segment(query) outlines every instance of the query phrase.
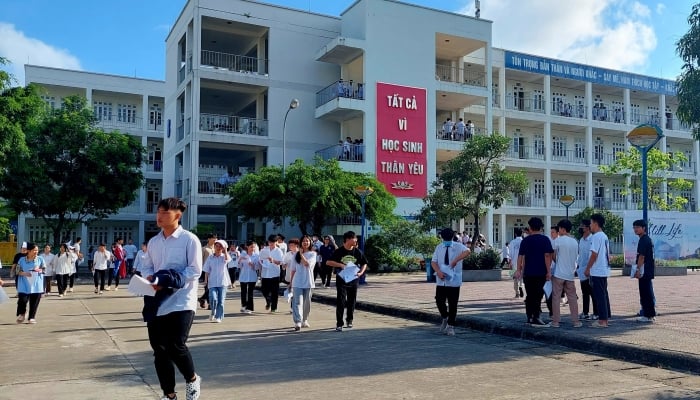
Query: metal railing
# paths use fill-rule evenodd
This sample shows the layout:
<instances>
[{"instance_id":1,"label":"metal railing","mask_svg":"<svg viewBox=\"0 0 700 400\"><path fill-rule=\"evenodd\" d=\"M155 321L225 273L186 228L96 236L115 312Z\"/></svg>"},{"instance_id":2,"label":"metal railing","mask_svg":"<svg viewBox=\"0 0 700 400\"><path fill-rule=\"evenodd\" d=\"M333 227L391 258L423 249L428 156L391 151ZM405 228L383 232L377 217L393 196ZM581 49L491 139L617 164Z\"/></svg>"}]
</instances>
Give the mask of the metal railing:
<instances>
[{"instance_id":1,"label":"metal railing","mask_svg":"<svg viewBox=\"0 0 700 400\"><path fill-rule=\"evenodd\" d=\"M582 209L586 207L587 207L587 198L575 198L574 202L570 205L569 209ZM550 202L551 207L556 208L565 208L565 206L560 202L560 198L558 197L553 197Z\"/></svg>"},{"instance_id":2,"label":"metal railing","mask_svg":"<svg viewBox=\"0 0 700 400\"><path fill-rule=\"evenodd\" d=\"M693 129L692 128L691 124L690 124L683 122L676 118L667 118L666 120L666 124L665 129L671 130L686 131L690 131Z\"/></svg>"},{"instance_id":3,"label":"metal railing","mask_svg":"<svg viewBox=\"0 0 700 400\"><path fill-rule=\"evenodd\" d=\"M339 225L361 225L361 216L353 215L348 215L344 216L338 216L336 219L336 223Z\"/></svg>"},{"instance_id":4,"label":"metal railing","mask_svg":"<svg viewBox=\"0 0 700 400\"><path fill-rule=\"evenodd\" d=\"M545 108L547 104L546 100L542 99L524 98L517 97L510 95L506 96L506 100L505 105L506 109L529 112L541 113L545 113Z\"/></svg>"},{"instance_id":5,"label":"metal railing","mask_svg":"<svg viewBox=\"0 0 700 400\"><path fill-rule=\"evenodd\" d=\"M227 69L233 71L244 73L255 73L264 75L268 74L268 60L240 55L206 50L201 50L201 65Z\"/></svg>"},{"instance_id":6,"label":"metal railing","mask_svg":"<svg viewBox=\"0 0 700 400\"><path fill-rule=\"evenodd\" d=\"M545 207L545 197L543 194L542 196L530 194L526 194L516 195L507 201L508 205L519 207Z\"/></svg>"},{"instance_id":7,"label":"metal railing","mask_svg":"<svg viewBox=\"0 0 700 400\"><path fill-rule=\"evenodd\" d=\"M695 174L696 170L696 163L693 161L687 161L680 163L677 165L673 165L668 168L669 171L674 172L689 174Z\"/></svg>"},{"instance_id":8,"label":"metal railing","mask_svg":"<svg viewBox=\"0 0 700 400\"><path fill-rule=\"evenodd\" d=\"M604 153L594 152L593 155L593 164L596 165L611 165L617 160L617 156L615 154L611 153Z\"/></svg>"},{"instance_id":9,"label":"metal railing","mask_svg":"<svg viewBox=\"0 0 700 400\"><path fill-rule=\"evenodd\" d=\"M353 99L364 100L364 83L358 82L353 82L352 80L346 81L340 80L333 83L322 89L316 93L316 108L336 98L349 98Z\"/></svg>"},{"instance_id":10,"label":"metal railing","mask_svg":"<svg viewBox=\"0 0 700 400\"><path fill-rule=\"evenodd\" d=\"M558 150L552 149L551 156L551 161L571 163L584 164L586 163L586 152L579 150Z\"/></svg>"},{"instance_id":11,"label":"metal railing","mask_svg":"<svg viewBox=\"0 0 700 400\"><path fill-rule=\"evenodd\" d=\"M359 162L364 162L365 144L358 144L344 145L338 144L316 151L315 154L325 160L335 159L340 161Z\"/></svg>"},{"instance_id":12,"label":"metal railing","mask_svg":"<svg viewBox=\"0 0 700 400\"><path fill-rule=\"evenodd\" d=\"M145 167L146 172L162 172L163 166L163 161L161 160L155 160L151 163L147 163Z\"/></svg>"},{"instance_id":13,"label":"metal railing","mask_svg":"<svg viewBox=\"0 0 700 400\"><path fill-rule=\"evenodd\" d=\"M436 64L436 80L441 81L465 84L473 86L484 87L486 86L486 74L482 71L478 71L470 69L466 69L447 65Z\"/></svg>"},{"instance_id":14,"label":"metal railing","mask_svg":"<svg viewBox=\"0 0 700 400\"><path fill-rule=\"evenodd\" d=\"M610 106L612 105L605 104L601 105L597 104L592 107L592 119L594 120L607 122L620 123L625 123L625 115L624 108L618 105Z\"/></svg>"},{"instance_id":15,"label":"metal railing","mask_svg":"<svg viewBox=\"0 0 700 400\"><path fill-rule=\"evenodd\" d=\"M184 135L185 131L184 126L184 121L183 121L177 126L176 130L177 140L178 142L184 139Z\"/></svg>"},{"instance_id":16,"label":"metal railing","mask_svg":"<svg viewBox=\"0 0 700 400\"><path fill-rule=\"evenodd\" d=\"M507 158L518 159L545 160L545 149L543 145L541 146L512 146L508 149Z\"/></svg>"},{"instance_id":17,"label":"metal railing","mask_svg":"<svg viewBox=\"0 0 700 400\"><path fill-rule=\"evenodd\" d=\"M593 197L593 207L597 209L620 210L627 210L627 205L626 196L616 197Z\"/></svg>"},{"instance_id":18,"label":"metal railing","mask_svg":"<svg viewBox=\"0 0 700 400\"><path fill-rule=\"evenodd\" d=\"M158 203L159 202L147 202L146 205L146 212L149 213L154 213L157 211Z\"/></svg>"},{"instance_id":19,"label":"metal railing","mask_svg":"<svg viewBox=\"0 0 700 400\"><path fill-rule=\"evenodd\" d=\"M551 115L567 117L581 119L587 119L587 106L580 104L569 103L571 102L564 103L561 99L560 101L552 104Z\"/></svg>"},{"instance_id":20,"label":"metal railing","mask_svg":"<svg viewBox=\"0 0 700 400\"><path fill-rule=\"evenodd\" d=\"M268 120L239 116L222 115L202 113L200 116L200 131L219 132L258 136L268 136Z\"/></svg>"},{"instance_id":21,"label":"metal railing","mask_svg":"<svg viewBox=\"0 0 700 400\"><path fill-rule=\"evenodd\" d=\"M454 129L450 132L444 130L442 126L438 126L436 129L436 136L438 139L454 141L465 141L469 139L474 135L481 135L485 133L485 128L475 126L470 129L465 129L464 133L461 133Z\"/></svg>"},{"instance_id":22,"label":"metal railing","mask_svg":"<svg viewBox=\"0 0 700 400\"><path fill-rule=\"evenodd\" d=\"M199 171L197 185L197 193L202 194L225 194L229 185L235 184L239 178L235 176L232 177L227 174L226 170L216 169L208 169L200 168Z\"/></svg>"},{"instance_id":23,"label":"metal railing","mask_svg":"<svg viewBox=\"0 0 700 400\"><path fill-rule=\"evenodd\" d=\"M630 120L631 124L635 125L644 124L652 124L661 126L661 118L657 113L650 114L632 113Z\"/></svg>"},{"instance_id":24,"label":"metal railing","mask_svg":"<svg viewBox=\"0 0 700 400\"><path fill-rule=\"evenodd\" d=\"M142 118L135 117L129 118L120 117L116 114L112 115L104 116L96 116L97 120L97 125L103 128L126 129L141 129L142 125Z\"/></svg>"}]
</instances>

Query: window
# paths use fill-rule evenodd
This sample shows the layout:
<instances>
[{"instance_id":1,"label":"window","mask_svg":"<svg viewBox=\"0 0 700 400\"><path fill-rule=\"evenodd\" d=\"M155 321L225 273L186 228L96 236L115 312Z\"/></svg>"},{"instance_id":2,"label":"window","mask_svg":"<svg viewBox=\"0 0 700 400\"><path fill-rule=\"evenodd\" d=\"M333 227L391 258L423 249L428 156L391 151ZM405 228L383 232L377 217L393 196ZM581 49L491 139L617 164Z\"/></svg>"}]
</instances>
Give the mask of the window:
<instances>
[{"instance_id":1,"label":"window","mask_svg":"<svg viewBox=\"0 0 700 400\"><path fill-rule=\"evenodd\" d=\"M584 199L587 197L585 181L576 181L575 184L575 196L576 200L579 200Z\"/></svg>"},{"instance_id":2,"label":"window","mask_svg":"<svg viewBox=\"0 0 700 400\"><path fill-rule=\"evenodd\" d=\"M132 124L136 122L136 106L132 104L118 104L118 121L121 122L131 123Z\"/></svg>"},{"instance_id":3,"label":"window","mask_svg":"<svg viewBox=\"0 0 700 400\"><path fill-rule=\"evenodd\" d=\"M594 100L594 104L592 112L592 118L595 120L605 121L606 112L606 108L605 105L599 95Z\"/></svg>"},{"instance_id":4,"label":"window","mask_svg":"<svg viewBox=\"0 0 700 400\"><path fill-rule=\"evenodd\" d=\"M534 150L535 158L543 159L544 157L545 151L545 147L544 136L542 135L535 135L534 140Z\"/></svg>"},{"instance_id":5,"label":"window","mask_svg":"<svg viewBox=\"0 0 700 400\"><path fill-rule=\"evenodd\" d=\"M162 126L162 110L159 104L154 104L150 106L149 113L149 127L154 130L158 130L158 126Z\"/></svg>"},{"instance_id":6,"label":"window","mask_svg":"<svg viewBox=\"0 0 700 400\"><path fill-rule=\"evenodd\" d=\"M94 246L98 245L101 243L106 243L109 251L111 248L111 242L108 241L108 234L109 228L105 226L90 226L88 234L88 243Z\"/></svg>"},{"instance_id":7,"label":"window","mask_svg":"<svg viewBox=\"0 0 700 400\"><path fill-rule=\"evenodd\" d=\"M566 95L562 93L552 92L552 113L555 115L564 115L565 106L566 102Z\"/></svg>"},{"instance_id":8,"label":"window","mask_svg":"<svg viewBox=\"0 0 700 400\"><path fill-rule=\"evenodd\" d=\"M624 121L624 103L619 101L613 101L612 104L613 110L613 114L612 118L615 123L623 123Z\"/></svg>"},{"instance_id":9,"label":"window","mask_svg":"<svg viewBox=\"0 0 700 400\"><path fill-rule=\"evenodd\" d=\"M52 110L56 108L56 103L55 98L54 96L50 96L42 95L41 98L46 103L47 109Z\"/></svg>"},{"instance_id":10,"label":"window","mask_svg":"<svg viewBox=\"0 0 700 400\"><path fill-rule=\"evenodd\" d=\"M567 190L567 182L564 180L552 180L552 195L554 199L558 199L562 196L566 195Z\"/></svg>"},{"instance_id":11,"label":"window","mask_svg":"<svg viewBox=\"0 0 700 400\"><path fill-rule=\"evenodd\" d=\"M492 244L499 243L500 241L500 233L499 224L498 222L494 222L493 226L492 239Z\"/></svg>"},{"instance_id":12,"label":"window","mask_svg":"<svg viewBox=\"0 0 700 400\"><path fill-rule=\"evenodd\" d=\"M612 143L613 155L613 159L616 161L622 156L618 153L625 153L625 147L624 143L618 142L614 142Z\"/></svg>"},{"instance_id":13,"label":"window","mask_svg":"<svg viewBox=\"0 0 700 400\"><path fill-rule=\"evenodd\" d=\"M612 189L612 201L615 202L619 203L623 203L625 202L625 198L624 194L625 188L623 184L621 183L614 183Z\"/></svg>"},{"instance_id":14,"label":"window","mask_svg":"<svg viewBox=\"0 0 700 400\"><path fill-rule=\"evenodd\" d=\"M556 159L560 159L566 156L566 137L552 136L552 156Z\"/></svg>"},{"instance_id":15,"label":"window","mask_svg":"<svg viewBox=\"0 0 700 400\"><path fill-rule=\"evenodd\" d=\"M93 104L93 109L95 118L99 121L111 121L112 117L112 103L99 101L95 101Z\"/></svg>"},{"instance_id":16,"label":"window","mask_svg":"<svg viewBox=\"0 0 700 400\"><path fill-rule=\"evenodd\" d=\"M544 99L544 91L540 90L534 90L533 93L533 111L544 111L545 104Z\"/></svg>"},{"instance_id":17,"label":"window","mask_svg":"<svg viewBox=\"0 0 700 400\"><path fill-rule=\"evenodd\" d=\"M535 179L533 185L533 191L534 197L539 198L541 198L540 199L545 197L545 184L543 179Z\"/></svg>"},{"instance_id":18,"label":"window","mask_svg":"<svg viewBox=\"0 0 700 400\"><path fill-rule=\"evenodd\" d=\"M595 140L594 149L594 160L599 164L602 162L603 158L603 152L604 146L603 141L600 137Z\"/></svg>"},{"instance_id":19,"label":"window","mask_svg":"<svg viewBox=\"0 0 700 400\"><path fill-rule=\"evenodd\" d=\"M659 108L656 106L648 106L647 109L647 120L646 122L651 124L660 125L660 117Z\"/></svg>"},{"instance_id":20,"label":"window","mask_svg":"<svg viewBox=\"0 0 700 400\"><path fill-rule=\"evenodd\" d=\"M634 124L639 124L641 121L641 116L640 105L638 104L631 104L631 111L630 109L631 115L631 123Z\"/></svg>"},{"instance_id":21,"label":"window","mask_svg":"<svg viewBox=\"0 0 700 400\"><path fill-rule=\"evenodd\" d=\"M586 151L584 139L580 138L575 139L574 148L575 157L577 160L581 160L585 161L586 157Z\"/></svg>"},{"instance_id":22,"label":"window","mask_svg":"<svg viewBox=\"0 0 700 400\"><path fill-rule=\"evenodd\" d=\"M575 106L574 115L578 118L584 119L586 116L585 96L577 95L575 95Z\"/></svg>"}]
</instances>

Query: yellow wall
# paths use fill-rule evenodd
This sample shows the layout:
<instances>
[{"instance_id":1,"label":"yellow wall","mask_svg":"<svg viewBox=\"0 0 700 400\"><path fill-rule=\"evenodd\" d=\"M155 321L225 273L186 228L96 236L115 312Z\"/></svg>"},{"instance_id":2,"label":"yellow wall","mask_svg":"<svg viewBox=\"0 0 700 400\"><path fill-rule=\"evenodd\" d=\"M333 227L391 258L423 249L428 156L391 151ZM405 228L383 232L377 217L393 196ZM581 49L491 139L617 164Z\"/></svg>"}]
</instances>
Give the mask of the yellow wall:
<instances>
[{"instance_id":1,"label":"yellow wall","mask_svg":"<svg viewBox=\"0 0 700 400\"><path fill-rule=\"evenodd\" d=\"M10 235L10 242L0 242L0 259L2 262L3 267L10 267L13 259L18 250L18 245L14 235Z\"/></svg>"}]
</instances>

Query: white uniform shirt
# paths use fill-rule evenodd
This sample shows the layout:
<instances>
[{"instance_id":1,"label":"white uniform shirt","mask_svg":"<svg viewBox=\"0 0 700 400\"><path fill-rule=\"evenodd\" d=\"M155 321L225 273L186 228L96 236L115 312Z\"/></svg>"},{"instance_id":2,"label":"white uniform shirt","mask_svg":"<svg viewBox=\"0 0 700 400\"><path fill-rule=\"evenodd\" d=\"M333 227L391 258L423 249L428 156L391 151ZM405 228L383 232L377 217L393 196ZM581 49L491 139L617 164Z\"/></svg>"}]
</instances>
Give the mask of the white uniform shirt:
<instances>
[{"instance_id":1,"label":"white uniform shirt","mask_svg":"<svg viewBox=\"0 0 700 400\"><path fill-rule=\"evenodd\" d=\"M584 273L588 263L591 253L591 249L592 235L590 234L586 237L582 237L579 242L579 255L577 260L578 266L578 276L581 281L587 280L588 278Z\"/></svg>"},{"instance_id":2,"label":"white uniform shirt","mask_svg":"<svg viewBox=\"0 0 700 400\"><path fill-rule=\"evenodd\" d=\"M512 269L515 270L517 269L517 264L519 253L520 246L522 241L522 237L517 237L510 242L509 247L510 245L511 263Z\"/></svg>"},{"instance_id":3,"label":"white uniform shirt","mask_svg":"<svg viewBox=\"0 0 700 400\"><path fill-rule=\"evenodd\" d=\"M576 262L578 255L578 244L575 239L570 236L567 235L561 236L554 240L554 244L553 248L556 256L556 261L557 267L554 276L563 280L572 281L575 279L576 266Z\"/></svg>"},{"instance_id":4,"label":"white uniform shirt","mask_svg":"<svg viewBox=\"0 0 700 400\"><path fill-rule=\"evenodd\" d=\"M250 283L257 282L258 277L256 272L259 270L258 255L254 254L249 256L246 251L242 251L240 256L238 260L239 270L240 268L239 282L244 283Z\"/></svg>"},{"instance_id":5,"label":"white uniform shirt","mask_svg":"<svg viewBox=\"0 0 700 400\"><path fill-rule=\"evenodd\" d=\"M204 272L208 273L207 282L208 288L221 287L227 288L231 283L227 268L228 261L224 252L222 255L217 257L215 254L209 256L202 267Z\"/></svg>"},{"instance_id":6,"label":"white uniform shirt","mask_svg":"<svg viewBox=\"0 0 700 400\"><path fill-rule=\"evenodd\" d=\"M112 253L106 250L105 249L104 253L99 251L94 252L93 259L93 268L96 270L108 270L108 261L112 259Z\"/></svg>"},{"instance_id":7,"label":"white uniform shirt","mask_svg":"<svg viewBox=\"0 0 700 400\"><path fill-rule=\"evenodd\" d=\"M64 255L58 254L53 260L53 268L56 275L65 275L70 274L75 266L75 261L77 260L77 256L72 251L68 251L62 254Z\"/></svg>"},{"instance_id":8,"label":"white uniform shirt","mask_svg":"<svg viewBox=\"0 0 700 400\"><path fill-rule=\"evenodd\" d=\"M280 248L276 246L273 250L268 246L264 247L266 248L261 249L259 255L262 268L261 277L264 278L280 278L280 266L284 258L284 254ZM273 261L270 261L269 258L272 258Z\"/></svg>"},{"instance_id":9,"label":"white uniform shirt","mask_svg":"<svg viewBox=\"0 0 700 400\"><path fill-rule=\"evenodd\" d=\"M288 274L294 273L292 284L292 288L315 288L315 281L313 273L314 266L316 263L316 253L313 251L303 253L310 266L305 266L301 263L296 263L296 253L293 254L288 269Z\"/></svg>"},{"instance_id":10,"label":"white uniform shirt","mask_svg":"<svg viewBox=\"0 0 700 400\"><path fill-rule=\"evenodd\" d=\"M448 248L442 243L437 246L434 252L431 262L436 262L443 272L446 271L452 275L451 279L443 280L436 275L436 282L437 286L459 287L462 283L462 262L461 260L456 264L455 268L449 268L449 266L445 266L444 260L446 251L448 254L448 259L450 262L467 249L467 247L458 242L452 242Z\"/></svg>"},{"instance_id":11,"label":"white uniform shirt","mask_svg":"<svg viewBox=\"0 0 700 400\"><path fill-rule=\"evenodd\" d=\"M202 271L202 250L198 237L180 226L166 239L162 231L152 238L147 245L147 252L148 258L144 260L141 272L144 277L150 276L162 269L172 269L184 275L185 283L184 287L180 289L175 289L173 294L162 302L156 315L160 316L179 311L197 311L197 298L198 280Z\"/></svg>"},{"instance_id":12,"label":"white uniform shirt","mask_svg":"<svg viewBox=\"0 0 700 400\"><path fill-rule=\"evenodd\" d=\"M606 277L610 276L610 268L608 260L609 248L609 241L607 236L602 230L592 235L591 248L591 252L597 254L597 258L590 270L590 276L601 277Z\"/></svg>"},{"instance_id":13,"label":"white uniform shirt","mask_svg":"<svg viewBox=\"0 0 700 400\"><path fill-rule=\"evenodd\" d=\"M47 276L53 276L54 274L53 260L56 256L52 253L42 253L41 255L44 260L46 266L45 273L43 273ZM0 267L1 269L1 264Z\"/></svg>"}]
</instances>

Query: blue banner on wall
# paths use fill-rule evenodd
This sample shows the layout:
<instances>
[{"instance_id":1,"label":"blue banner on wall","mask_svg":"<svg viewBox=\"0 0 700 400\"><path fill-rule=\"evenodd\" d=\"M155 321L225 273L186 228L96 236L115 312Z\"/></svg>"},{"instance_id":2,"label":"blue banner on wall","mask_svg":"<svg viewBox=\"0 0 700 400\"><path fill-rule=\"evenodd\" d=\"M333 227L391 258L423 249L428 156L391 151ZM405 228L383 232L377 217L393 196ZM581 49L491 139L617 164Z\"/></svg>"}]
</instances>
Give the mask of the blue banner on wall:
<instances>
[{"instance_id":1,"label":"blue banner on wall","mask_svg":"<svg viewBox=\"0 0 700 400\"><path fill-rule=\"evenodd\" d=\"M676 95L675 81L601 68L526 54L509 51L505 51L505 67L507 68L564 78L630 89L669 95Z\"/></svg>"}]
</instances>

